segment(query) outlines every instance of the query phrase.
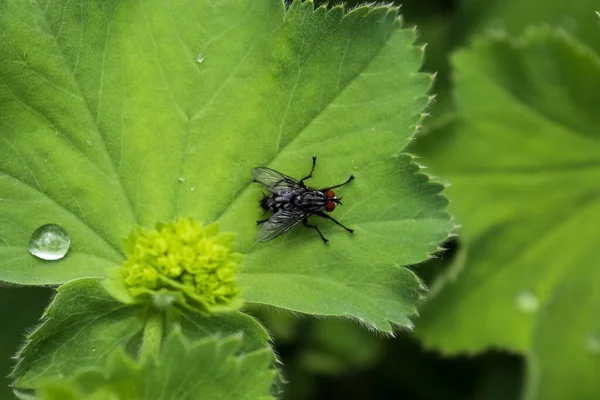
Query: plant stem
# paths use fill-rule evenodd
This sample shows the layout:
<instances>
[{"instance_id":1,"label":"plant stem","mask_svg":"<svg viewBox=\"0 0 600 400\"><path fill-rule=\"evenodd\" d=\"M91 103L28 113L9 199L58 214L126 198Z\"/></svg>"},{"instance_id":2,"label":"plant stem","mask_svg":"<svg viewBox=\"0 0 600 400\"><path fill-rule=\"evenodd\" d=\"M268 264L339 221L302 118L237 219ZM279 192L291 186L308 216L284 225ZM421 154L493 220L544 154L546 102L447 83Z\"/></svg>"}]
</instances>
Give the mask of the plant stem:
<instances>
[{"instance_id":1,"label":"plant stem","mask_svg":"<svg viewBox=\"0 0 600 400\"><path fill-rule=\"evenodd\" d=\"M142 363L146 362L149 358L157 358L160 351L163 333L164 323L164 315L159 311L151 307L150 307L148 311L146 323L144 329L143 337L140 352L140 362Z\"/></svg>"}]
</instances>

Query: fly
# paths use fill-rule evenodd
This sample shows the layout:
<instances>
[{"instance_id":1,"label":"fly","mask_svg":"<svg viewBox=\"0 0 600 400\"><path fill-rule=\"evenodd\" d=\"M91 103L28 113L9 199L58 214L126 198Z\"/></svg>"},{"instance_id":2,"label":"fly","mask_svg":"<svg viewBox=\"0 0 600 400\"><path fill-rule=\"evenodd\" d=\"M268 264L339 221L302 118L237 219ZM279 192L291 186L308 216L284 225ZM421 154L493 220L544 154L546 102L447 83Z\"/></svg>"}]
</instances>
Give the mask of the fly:
<instances>
[{"instance_id":1,"label":"fly","mask_svg":"<svg viewBox=\"0 0 600 400\"><path fill-rule=\"evenodd\" d=\"M257 221L257 225L263 224L254 237L256 242L267 242L288 231L301 221L306 227L315 229L325 243L330 242L323 235L317 226L308 224L308 217L314 215L328 219L351 233L355 232L324 212L332 212L338 204L342 205L341 198L337 197L332 189L346 185L354 179L353 174L344 183L320 189L316 189L305 185L304 181L312 177L316 163L316 156L312 156L312 167L310 173L299 181L272 169L265 167L257 167L252 170L253 181L261 184L268 188L270 194L263 197L260 202L261 207L266 211L272 211L273 215L269 218Z\"/></svg>"}]
</instances>

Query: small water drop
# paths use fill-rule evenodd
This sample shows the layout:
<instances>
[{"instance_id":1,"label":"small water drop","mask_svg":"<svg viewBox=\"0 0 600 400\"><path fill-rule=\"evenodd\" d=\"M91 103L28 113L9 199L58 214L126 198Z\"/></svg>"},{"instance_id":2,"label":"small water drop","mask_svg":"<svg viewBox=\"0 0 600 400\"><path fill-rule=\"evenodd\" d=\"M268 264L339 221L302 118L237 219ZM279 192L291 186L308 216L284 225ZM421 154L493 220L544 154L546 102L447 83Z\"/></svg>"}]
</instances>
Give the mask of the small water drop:
<instances>
[{"instance_id":1,"label":"small water drop","mask_svg":"<svg viewBox=\"0 0 600 400\"><path fill-rule=\"evenodd\" d=\"M199 53L196 59L197 62L199 63L203 63L204 61L204 55L201 53Z\"/></svg>"},{"instance_id":2,"label":"small water drop","mask_svg":"<svg viewBox=\"0 0 600 400\"><path fill-rule=\"evenodd\" d=\"M528 291L523 291L518 294L516 299L517 307L521 312L529 314L535 313L539 307L539 301L537 297L532 292Z\"/></svg>"},{"instance_id":3,"label":"small water drop","mask_svg":"<svg viewBox=\"0 0 600 400\"><path fill-rule=\"evenodd\" d=\"M194 191L195 189L196 188L192 187L191 186L190 191Z\"/></svg>"},{"instance_id":4,"label":"small water drop","mask_svg":"<svg viewBox=\"0 0 600 400\"><path fill-rule=\"evenodd\" d=\"M88 140L86 141L88 145L92 145L92 141L90 140Z\"/></svg>"},{"instance_id":5,"label":"small water drop","mask_svg":"<svg viewBox=\"0 0 600 400\"><path fill-rule=\"evenodd\" d=\"M179 182L185 182L185 178L181 177L178 178Z\"/></svg>"},{"instance_id":6,"label":"small water drop","mask_svg":"<svg viewBox=\"0 0 600 400\"><path fill-rule=\"evenodd\" d=\"M33 255L41 259L48 260L57 260L63 258L69 250L70 244L70 239L65 229L58 225L54 224L46 224L36 229L32 234L29 241L29 252Z\"/></svg>"},{"instance_id":7,"label":"small water drop","mask_svg":"<svg viewBox=\"0 0 600 400\"><path fill-rule=\"evenodd\" d=\"M586 346L589 351L593 354L596 355L600 355L600 338L596 335L589 335L587 339L586 340Z\"/></svg>"}]
</instances>

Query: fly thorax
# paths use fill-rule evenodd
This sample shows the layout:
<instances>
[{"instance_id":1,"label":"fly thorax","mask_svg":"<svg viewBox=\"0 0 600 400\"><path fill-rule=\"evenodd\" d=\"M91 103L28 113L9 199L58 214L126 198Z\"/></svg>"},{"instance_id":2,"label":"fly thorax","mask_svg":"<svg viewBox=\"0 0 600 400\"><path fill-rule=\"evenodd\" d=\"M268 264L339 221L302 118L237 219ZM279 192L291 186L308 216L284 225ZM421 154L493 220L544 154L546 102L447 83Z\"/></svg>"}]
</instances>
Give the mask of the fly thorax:
<instances>
[{"instance_id":1,"label":"fly thorax","mask_svg":"<svg viewBox=\"0 0 600 400\"><path fill-rule=\"evenodd\" d=\"M325 208L326 204L326 196L322 192L316 191L305 191L301 196L301 202L300 206L304 209L308 211L321 211Z\"/></svg>"}]
</instances>

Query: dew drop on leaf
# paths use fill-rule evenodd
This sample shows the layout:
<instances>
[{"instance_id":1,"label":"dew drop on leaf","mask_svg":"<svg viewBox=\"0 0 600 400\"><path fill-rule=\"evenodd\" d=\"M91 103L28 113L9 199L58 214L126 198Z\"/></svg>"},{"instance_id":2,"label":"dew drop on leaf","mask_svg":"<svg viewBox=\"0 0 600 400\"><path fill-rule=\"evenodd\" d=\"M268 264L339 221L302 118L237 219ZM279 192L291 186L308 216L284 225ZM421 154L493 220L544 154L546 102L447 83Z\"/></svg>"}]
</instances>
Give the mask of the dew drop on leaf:
<instances>
[{"instance_id":1,"label":"dew drop on leaf","mask_svg":"<svg viewBox=\"0 0 600 400\"><path fill-rule=\"evenodd\" d=\"M594 355L600 355L600 338L596 335L589 335L586 341L586 346L589 351Z\"/></svg>"},{"instance_id":2,"label":"dew drop on leaf","mask_svg":"<svg viewBox=\"0 0 600 400\"><path fill-rule=\"evenodd\" d=\"M196 60L198 63L202 63L204 60L204 55L201 53L199 53L196 59Z\"/></svg>"},{"instance_id":3,"label":"dew drop on leaf","mask_svg":"<svg viewBox=\"0 0 600 400\"><path fill-rule=\"evenodd\" d=\"M185 178L181 177L178 178L179 182L185 182Z\"/></svg>"},{"instance_id":4,"label":"dew drop on leaf","mask_svg":"<svg viewBox=\"0 0 600 400\"><path fill-rule=\"evenodd\" d=\"M65 229L59 225L53 224L46 224L36 229L32 234L29 241L29 252L33 255L41 259L48 260L57 260L63 258L69 250L70 244L70 239Z\"/></svg>"},{"instance_id":5,"label":"dew drop on leaf","mask_svg":"<svg viewBox=\"0 0 600 400\"><path fill-rule=\"evenodd\" d=\"M517 307L521 312L529 314L534 313L538 310L539 306L539 301L537 297L533 293L529 291L523 291L518 294L516 300Z\"/></svg>"}]
</instances>

